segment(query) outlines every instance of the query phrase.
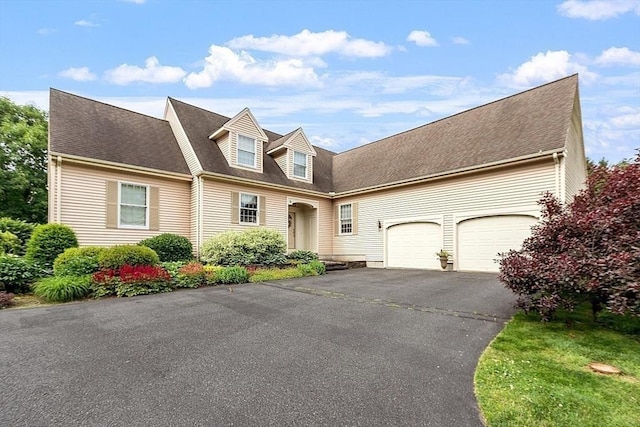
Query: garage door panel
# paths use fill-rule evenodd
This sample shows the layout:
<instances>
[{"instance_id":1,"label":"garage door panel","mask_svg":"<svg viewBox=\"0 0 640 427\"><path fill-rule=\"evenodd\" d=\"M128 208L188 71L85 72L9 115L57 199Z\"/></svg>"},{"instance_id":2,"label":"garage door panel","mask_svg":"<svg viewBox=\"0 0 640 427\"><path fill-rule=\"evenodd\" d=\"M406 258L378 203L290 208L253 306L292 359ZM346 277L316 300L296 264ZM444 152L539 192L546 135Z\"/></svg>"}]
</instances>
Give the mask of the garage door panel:
<instances>
[{"instance_id":1,"label":"garage door panel","mask_svg":"<svg viewBox=\"0 0 640 427\"><path fill-rule=\"evenodd\" d=\"M393 226L387 229L387 267L394 268L406 268L439 269L439 262L434 254L441 249L442 234L440 225L433 223L406 223Z\"/></svg>"},{"instance_id":2,"label":"garage door panel","mask_svg":"<svg viewBox=\"0 0 640 427\"><path fill-rule=\"evenodd\" d=\"M458 270L495 272L499 271L499 264L495 261L498 257L498 253L506 252L511 249L520 249L524 239L530 236L532 226L538 221L533 217L521 215L503 215L471 219L459 223L457 232L458 238L458 248L457 252Z\"/></svg>"}]
</instances>

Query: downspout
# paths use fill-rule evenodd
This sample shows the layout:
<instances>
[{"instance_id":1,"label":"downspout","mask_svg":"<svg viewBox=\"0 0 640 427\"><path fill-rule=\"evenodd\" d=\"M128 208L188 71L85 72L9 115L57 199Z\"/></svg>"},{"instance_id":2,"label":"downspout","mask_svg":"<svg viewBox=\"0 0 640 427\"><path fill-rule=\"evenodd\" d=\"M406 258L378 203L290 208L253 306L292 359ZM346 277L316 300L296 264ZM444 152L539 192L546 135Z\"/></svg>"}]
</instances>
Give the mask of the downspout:
<instances>
[{"instance_id":1,"label":"downspout","mask_svg":"<svg viewBox=\"0 0 640 427\"><path fill-rule=\"evenodd\" d=\"M62 170L61 172L62 164L62 157L57 155L56 164L56 201L55 216L54 223L61 223L61 200Z\"/></svg>"},{"instance_id":2,"label":"downspout","mask_svg":"<svg viewBox=\"0 0 640 427\"><path fill-rule=\"evenodd\" d=\"M196 255L199 260L201 253L201 248L203 241L202 225L203 219L203 205L204 207L203 198L203 180L202 175L198 175L198 183L197 196L198 200L197 203L197 207L196 234L197 232L196 242L197 246L196 251Z\"/></svg>"},{"instance_id":3,"label":"downspout","mask_svg":"<svg viewBox=\"0 0 640 427\"><path fill-rule=\"evenodd\" d=\"M557 153L553 153L552 157L555 165L555 193L556 197L560 199L561 198L560 189L560 175L561 171L560 166L560 161Z\"/></svg>"}]
</instances>

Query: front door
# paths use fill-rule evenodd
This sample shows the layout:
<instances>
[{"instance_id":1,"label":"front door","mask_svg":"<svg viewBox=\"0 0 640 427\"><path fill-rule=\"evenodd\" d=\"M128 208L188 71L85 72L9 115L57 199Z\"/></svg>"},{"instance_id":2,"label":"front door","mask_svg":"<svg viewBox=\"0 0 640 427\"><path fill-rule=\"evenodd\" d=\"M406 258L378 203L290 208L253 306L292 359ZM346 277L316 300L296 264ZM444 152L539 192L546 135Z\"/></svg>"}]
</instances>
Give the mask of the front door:
<instances>
[{"instance_id":1,"label":"front door","mask_svg":"<svg viewBox=\"0 0 640 427\"><path fill-rule=\"evenodd\" d=\"M288 248L291 249L295 249L296 245L295 244L295 228L296 222L295 213L293 212L289 212L288 217Z\"/></svg>"}]
</instances>

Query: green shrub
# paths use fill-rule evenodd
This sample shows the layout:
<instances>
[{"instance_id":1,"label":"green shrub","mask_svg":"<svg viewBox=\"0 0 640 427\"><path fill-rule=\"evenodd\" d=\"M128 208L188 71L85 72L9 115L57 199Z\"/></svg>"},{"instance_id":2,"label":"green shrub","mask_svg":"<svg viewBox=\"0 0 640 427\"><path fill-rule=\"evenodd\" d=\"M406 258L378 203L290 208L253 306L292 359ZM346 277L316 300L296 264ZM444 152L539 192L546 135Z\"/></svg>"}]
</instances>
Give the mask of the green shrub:
<instances>
[{"instance_id":1,"label":"green shrub","mask_svg":"<svg viewBox=\"0 0 640 427\"><path fill-rule=\"evenodd\" d=\"M16 293L29 292L29 285L35 281L39 276L39 270L30 262L24 258L13 255L0 255L0 291L4 291Z\"/></svg>"},{"instance_id":2,"label":"green shrub","mask_svg":"<svg viewBox=\"0 0 640 427\"><path fill-rule=\"evenodd\" d=\"M240 232L232 231L221 233L207 240L203 245L201 259L208 263L226 266L259 264L264 265L272 265L286 263L285 253L286 245L284 238L277 230L259 227Z\"/></svg>"},{"instance_id":3,"label":"green shrub","mask_svg":"<svg viewBox=\"0 0 640 427\"><path fill-rule=\"evenodd\" d=\"M86 297L90 291L90 275L82 276L56 276L44 278L37 281L32 290L36 296L40 297L49 302L66 302Z\"/></svg>"},{"instance_id":4,"label":"green shrub","mask_svg":"<svg viewBox=\"0 0 640 427\"><path fill-rule=\"evenodd\" d=\"M25 258L47 269L51 269L55 258L65 250L69 248L78 246L78 242L74 232L70 227L62 224L46 224L36 226L27 244L27 248Z\"/></svg>"},{"instance_id":5,"label":"green shrub","mask_svg":"<svg viewBox=\"0 0 640 427\"><path fill-rule=\"evenodd\" d=\"M294 266L290 268L285 268L281 269L277 268L263 269L256 270L253 274L250 275L249 281L253 283L286 279L303 277L303 272Z\"/></svg>"},{"instance_id":6,"label":"green shrub","mask_svg":"<svg viewBox=\"0 0 640 427\"><path fill-rule=\"evenodd\" d=\"M312 261L317 261L319 258L317 253L311 251L303 250L295 250L286 256L289 260L296 261L306 264Z\"/></svg>"},{"instance_id":7,"label":"green shrub","mask_svg":"<svg viewBox=\"0 0 640 427\"><path fill-rule=\"evenodd\" d=\"M131 245L116 245L104 250L98 257L100 268L105 269L112 269L117 270L126 265L134 266L143 265L153 266L159 264L159 258L154 250L145 246Z\"/></svg>"},{"instance_id":8,"label":"green shrub","mask_svg":"<svg viewBox=\"0 0 640 427\"><path fill-rule=\"evenodd\" d=\"M211 265L205 265L204 267L205 277L205 281L207 285L216 285L217 276L218 272L226 267Z\"/></svg>"},{"instance_id":9,"label":"green shrub","mask_svg":"<svg viewBox=\"0 0 640 427\"><path fill-rule=\"evenodd\" d=\"M247 269L244 267L236 266L231 267L223 267L216 271L215 278L215 283L220 284L236 284L245 283L249 281L249 277Z\"/></svg>"},{"instance_id":10,"label":"green shrub","mask_svg":"<svg viewBox=\"0 0 640 427\"><path fill-rule=\"evenodd\" d=\"M160 262L160 266L164 268L170 275L172 280L175 282L177 281L178 271L179 273L180 268L187 264L186 262L182 261L173 261L169 262Z\"/></svg>"},{"instance_id":11,"label":"green shrub","mask_svg":"<svg viewBox=\"0 0 640 427\"><path fill-rule=\"evenodd\" d=\"M87 246L89 247L73 248L67 249L55 259L53 266L55 276L80 276L97 272L100 268L98 259L101 253L107 249L95 246Z\"/></svg>"},{"instance_id":12,"label":"green shrub","mask_svg":"<svg viewBox=\"0 0 640 427\"><path fill-rule=\"evenodd\" d=\"M16 296L12 293L9 293L4 291L0 291L0 309L8 307L14 304L13 298Z\"/></svg>"},{"instance_id":13,"label":"green shrub","mask_svg":"<svg viewBox=\"0 0 640 427\"><path fill-rule=\"evenodd\" d=\"M13 234L18 237L19 241L20 249L15 253L18 255L24 255L26 248L28 242L34 229L35 225L21 220L18 220L7 217L2 217L0 220L0 232L9 232Z\"/></svg>"},{"instance_id":14,"label":"green shrub","mask_svg":"<svg viewBox=\"0 0 640 427\"><path fill-rule=\"evenodd\" d=\"M21 250L20 240L16 235L9 231L0 232L0 254L13 254L18 255Z\"/></svg>"},{"instance_id":15,"label":"green shrub","mask_svg":"<svg viewBox=\"0 0 640 427\"><path fill-rule=\"evenodd\" d=\"M319 261L315 260L308 263L309 267L310 266L316 271L317 275L322 275L326 273L326 265Z\"/></svg>"},{"instance_id":16,"label":"green shrub","mask_svg":"<svg viewBox=\"0 0 640 427\"><path fill-rule=\"evenodd\" d=\"M315 267L309 264L298 264L296 268L301 272L303 276L314 276L318 275L318 274Z\"/></svg>"},{"instance_id":17,"label":"green shrub","mask_svg":"<svg viewBox=\"0 0 640 427\"><path fill-rule=\"evenodd\" d=\"M161 262L188 261L193 258L193 248L191 242L186 237L169 233L165 233L154 237L143 240L139 243L139 245L148 247L154 250L158 255Z\"/></svg>"}]
</instances>

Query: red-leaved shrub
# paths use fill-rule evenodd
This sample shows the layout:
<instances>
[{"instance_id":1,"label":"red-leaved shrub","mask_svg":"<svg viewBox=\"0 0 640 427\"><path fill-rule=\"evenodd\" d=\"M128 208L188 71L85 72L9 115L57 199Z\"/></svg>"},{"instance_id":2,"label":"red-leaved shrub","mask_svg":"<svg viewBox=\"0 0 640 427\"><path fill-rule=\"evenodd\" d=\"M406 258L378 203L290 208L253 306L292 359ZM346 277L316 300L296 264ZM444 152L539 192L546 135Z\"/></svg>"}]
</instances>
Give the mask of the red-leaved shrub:
<instances>
[{"instance_id":1,"label":"red-leaved shrub","mask_svg":"<svg viewBox=\"0 0 640 427\"><path fill-rule=\"evenodd\" d=\"M531 237L526 239L521 250L504 253L500 262L500 279L505 285L519 296L517 305L527 311L538 312L544 320L551 319L558 308L571 310L580 303L587 301L591 302L594 316L603 308L615 314L640 316L640 153L632 163L611 168L597 165L587 180L587 188L580 192L569 205L564 206L549 193L541 200L543 221L533 229Z\"/></svg>"}]
</instances>

